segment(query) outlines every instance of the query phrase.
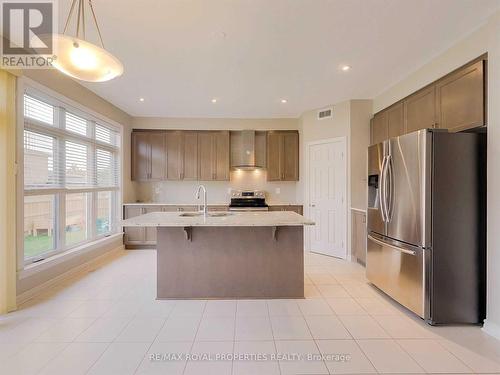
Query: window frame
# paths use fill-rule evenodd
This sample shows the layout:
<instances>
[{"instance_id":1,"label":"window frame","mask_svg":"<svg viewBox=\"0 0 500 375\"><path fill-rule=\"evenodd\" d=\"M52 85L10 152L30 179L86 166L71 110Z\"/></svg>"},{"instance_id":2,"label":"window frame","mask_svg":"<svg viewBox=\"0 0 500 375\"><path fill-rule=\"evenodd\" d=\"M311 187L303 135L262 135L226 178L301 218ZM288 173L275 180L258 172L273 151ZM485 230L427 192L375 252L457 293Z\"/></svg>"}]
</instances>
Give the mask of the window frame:
<instances>
[{"instance_id":1,"label":"window frame","mask_svg":"<svg viewBox=\"0 0 500 375\"><path fill-rule=\"evenodd\" d=\"M99 114L49 89L26 77L19 77L17 85L17 150L16 154L17 174L17 197L16 201L17 209L17 245L18 271L29 265L78 248L82 250L103 239L117 234L121 234L122 228L119 224L121 217L123 193L123 129L122 125ZM60 185L56 186L25 188L24 183L24 129L55 137L58 151L54 161L54 165L64 163L65 157L64 149L66 141L74 142L87 145L89 152L88 163L92 180L88 186L83 186L68 187L64 181L59 181ZM24 257L24 196L54 195L54 249L29 258ZM83 241L69 245L65 244L66 228L66 196L73 193L88 193L90 198L87 203L88 220L87 225L87 239ZM50 125L32 118L26 123L24 113L24 94L54 106L54 124ZM113 167L116 172L115 181L110 181L114 186L98 186L96 157L98 149L110 151L113 158ZM97 229L98 203L98 193L103 191L110 191L112 221L109 232L98 234ZM65 129L65 115L66 111L87 121L87 136ZM115 135L114 144L101 141L96 138L96 125L110 129ZM61 175L61 179L65 178L66 170Z\"/></svg>"}]
</instances>

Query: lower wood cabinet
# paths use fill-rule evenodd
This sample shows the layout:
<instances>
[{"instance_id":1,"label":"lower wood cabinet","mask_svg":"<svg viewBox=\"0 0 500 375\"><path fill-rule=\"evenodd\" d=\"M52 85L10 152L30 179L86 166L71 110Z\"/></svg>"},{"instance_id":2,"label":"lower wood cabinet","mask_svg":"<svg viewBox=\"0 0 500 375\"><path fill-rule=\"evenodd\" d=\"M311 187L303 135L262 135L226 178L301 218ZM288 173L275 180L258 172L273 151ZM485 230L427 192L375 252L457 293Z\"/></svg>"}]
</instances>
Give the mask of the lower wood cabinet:
<instances>
[{"instance_id":1,"label":"lower wood cabinet","mask_svg":"<svg viewBox=\"0 0 500 375\"><path fill-rule=\"evenodd\" d=\"M124 230L124 242L127 244L142 244L145 240L145 235L144 228L136 227L125 227ZM125 219L143 215L143 207L133 206L126 206L124 209L124 217Z\"/></svg>"},{"instance_id":2,"label":"lower wood cabinet","mask_svg":"<svg viewBox=\"0 0 500 375\"><path fill-rule=\"evenodd\" d=\"M351 232L352 237L351 240L351 252L353 257L360 263L365 264L366 262L366 247L367 243L366 218L366 213L361 211L352 209L351 212L352 221Z\"/></svg>"},{"instance_id":3,"label":"lower wood cabinet","mask_svg":"<svg viewBox=\"0 0 500 375\"><path fill-rule=\"evenodd\" d=\"M150 248L156 246L157 236L157 227L124 227L124 243L126 247L131 248L149 247ZM135 205L125 205L123 211L124 220L126 219L152 212L194 212L200 208L196 205L153 205L149 204L141 205L133 204ZM224 205L212 205L208 207L208 211L228 211L228 206Z\"/></svg>"}]
</instances>

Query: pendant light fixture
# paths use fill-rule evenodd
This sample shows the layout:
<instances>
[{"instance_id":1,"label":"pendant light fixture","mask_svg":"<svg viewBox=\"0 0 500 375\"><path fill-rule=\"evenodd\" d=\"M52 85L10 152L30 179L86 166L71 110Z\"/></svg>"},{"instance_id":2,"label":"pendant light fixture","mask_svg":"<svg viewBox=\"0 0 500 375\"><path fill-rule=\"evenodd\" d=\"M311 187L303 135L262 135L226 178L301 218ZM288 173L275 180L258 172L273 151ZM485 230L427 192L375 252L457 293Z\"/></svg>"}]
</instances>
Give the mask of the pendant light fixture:
<instances>
[{"instance_id":1,"label":"pendant light fixture","mask_svg":"<svg viewBox=\"0 0 500 375\"><path fill-rule=\"evenodd\" d=\"M119 76L123 73L123 66L120 61L109 52L105 50L101 33L93 7L92 0L72 0L71 7L64 27L63 34L57 34L53 37L56 48L57 56L52 65L65 74L72 77L83 81L94 82L102 82L107 81ZM85 19L87 4L90 11L99 39L101 47L86 41ZM71 19L75 10L77 10L76 21L76 36L72 36L66 35Z\"/></svg>"}]
</instances>

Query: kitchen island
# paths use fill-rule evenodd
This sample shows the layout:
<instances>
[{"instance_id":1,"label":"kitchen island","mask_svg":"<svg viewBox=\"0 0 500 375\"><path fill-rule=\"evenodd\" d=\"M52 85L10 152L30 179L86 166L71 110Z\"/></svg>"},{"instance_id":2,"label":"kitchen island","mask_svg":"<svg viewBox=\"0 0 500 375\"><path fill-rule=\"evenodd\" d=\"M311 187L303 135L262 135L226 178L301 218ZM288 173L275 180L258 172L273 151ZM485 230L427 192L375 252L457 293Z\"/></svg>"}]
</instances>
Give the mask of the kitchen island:
<instances>
[{"instance_id":1,"label":"kitchen island","mask_svg":"<svg viewBox=\"0 0 500 375\"><path fill-rule=\"evenodd\" d=\"M155 212L128 219L122 222L123 227L157 227L157 299L252 298L304 298L304 253L303 246L304 226L315 224L298 214L293 212L215 212L206 214L189 212Z\"/></svg>"}]
</instances>

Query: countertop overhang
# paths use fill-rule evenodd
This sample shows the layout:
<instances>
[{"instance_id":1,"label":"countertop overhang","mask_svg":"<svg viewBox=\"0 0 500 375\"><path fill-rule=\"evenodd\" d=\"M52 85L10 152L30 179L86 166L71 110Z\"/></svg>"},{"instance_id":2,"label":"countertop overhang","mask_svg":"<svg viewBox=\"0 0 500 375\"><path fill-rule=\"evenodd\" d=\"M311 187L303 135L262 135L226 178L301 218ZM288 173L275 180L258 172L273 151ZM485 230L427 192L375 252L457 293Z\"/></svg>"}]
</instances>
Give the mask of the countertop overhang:
<instances>
[{"instance_id":1,"label":"countertop overhang","mask_svg":"<svg viewBox=\"0 0 500 375\"><path fill-rule=\"evenodd\" d=\"M275 211L273 212L231 212L224 216L203 216L203 213L199 216L181 216L186 213L172 212L155 212L130 218L121 222L121 225L125 227L176 227L229 226L239 227L250 226L267 226L271 227L284 226L294 226L315 225L313 221L307 219L303 216L291 211Z\"/></svg>"}]
</instances>

